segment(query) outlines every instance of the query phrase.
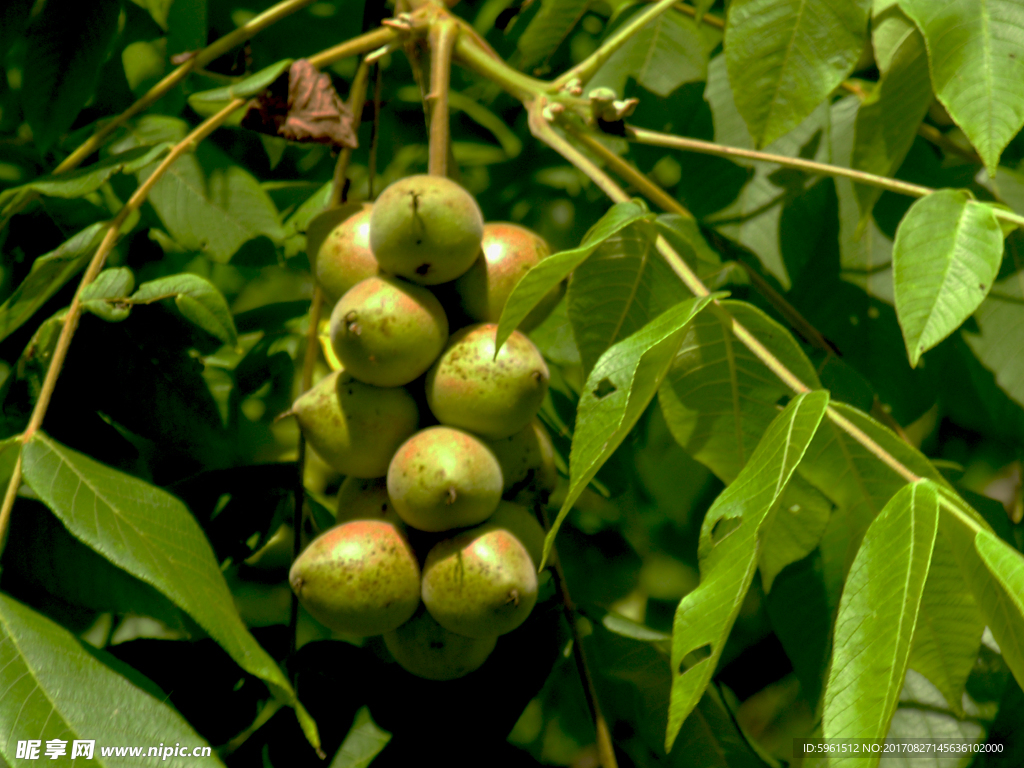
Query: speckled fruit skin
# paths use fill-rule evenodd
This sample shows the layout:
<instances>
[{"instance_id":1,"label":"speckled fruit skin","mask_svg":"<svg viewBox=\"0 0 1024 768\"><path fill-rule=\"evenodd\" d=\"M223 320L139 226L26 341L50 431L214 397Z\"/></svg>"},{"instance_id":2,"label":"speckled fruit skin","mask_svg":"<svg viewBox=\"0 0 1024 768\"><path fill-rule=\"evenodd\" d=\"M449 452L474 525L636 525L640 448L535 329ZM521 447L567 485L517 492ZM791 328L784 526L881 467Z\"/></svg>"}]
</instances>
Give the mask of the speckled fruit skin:
<instances>
[{"instance_id":1,"label":"speckled fruit skin","mask_svg":"<svg viewBox=\"0 0 1024 768\"><path fill-rule=\"evenodd\" d=\"M394 510L387 493L385 476L372 479L357 478L349 476L342 482L337 495L337 513L336 518L338 523L360 519L382 519L394 522L403 523Z\"/></svg>"},{"instance_id":2,"label":"speckled fruit skin","mask_svg":"<svg viewBox=\"0 0 1024 768\"><path fill-rule=\"evenodd\" d=\"M428 289L392 277L376 276L362 281L347 292L334 307L330 323L330 338L335 352L345 369L358 380L383 387L396 387L409 383L424 373L442 350L448 338L448 321L441 304Z\"/></svg>"},{"instance_id":3,"label":"speckled fruit skin","mask_svg":"<svg viewBox=\"0 0 1024 768\"><path fill-rule=\"evenodd\" d=\"M370 221L370 242L373 253L382 270L423 285L435 285L453 280L468 270L479 255L483 229L482 213L472 195L456 183L444 177L424 175L415 175L397 181L385 189L375 202Z\"/></svg>"},{"instance_id":4,"label":"speckled fruit skin","mask_svg":"<svg viewBox=\"0 0 1024 768\"><path fill-rule=\"evenodd\" d=\"M428 373L426 384L426 396L430 408L440 423L468 430L491 440L508 437L525 428L536 414L547 391L549 379L548 367L539 351L525 335L514 331L494 360L494 344L497 324L487 323L466 327L452 336L447 347Z\"/></svg>"},{"instance_id":5,"label":"speckled fruit skin","mask_svg":"<svg viewBox=\"0 0 1024 768\"><path fill-rule=\"evenodd\" d=\"M494 513L478 530L485 528L492 529L503 529L513 534L523 545L533 562L535 569L540 565L543 554L543 548L546 534L535 515L522 505L506 501L502 501Z\"/></svg>"},{"instance_id":6,"label":"speckled fruit skin","mask_svg":"<svg viewBox=\"0 0 1024 768\"><path fill-rule=\"evenodd\" d=\"M549 494L555 490L558 480L557 468L555 462L554 449L551 439L543 425L535 418L523 429L506 438L486 442L497 457L503 473L505 494L512 493L530 495Z\"/></svg>"},{"instance_id":7,"label":"speckled fruit skin","mask_svg":"<svg viewBox=\"0 0 1024 768\"><path fill-rule=\"evenodd\" d=\"M515 224L500 222L488 222L484 227L480 256L469 270L456 281L455 286L463 311L476 322L498 322L508 298L516 284L529 270L550 254L550 247L540 236L530 230ZM519 325L519 330L526 332L542 323L564 294L565 286L564 282L551 289Z\"/></svg>"},{"instance_id":8,"label":"speckled fruit skin","mask_svg":"<svg viewBox=\"0 0 1024 768\"><path fill-rule=\"evenodd\" d=\"M342 474L363 478L381 477L385 475L392 457L400 445L417 430L420 414L414 398L405 389L376 387L355 380L344 371L336 371L325 377L293 404L292 410L308 443L327 464Z\"/></svg>"},{"instance_id":9,"label":"speckled fruit skin","mask_svg":"<svg viewBox=\"0 0 1024 768\"><path fill-rule=\"evenodd\" d=\"M351 288L363 280L378 274L379 268L371 250L369 241L370 217L373 205L364 202L362 210L344 221L332 230L320 247L314 261L316 280L323 290L329 304L333 304Z\"/></svg>"},{"instance_id":10,"label":"speckled fruit skin","mask_svg":"<svg viewBox=\"0 0 1024 768\"><path fill-rule=\"evenodd\" d=\"M389 466L387 477L387 492L397 513L410 526L422 531L437 532L475 525L483 521L494 512L500 500L503 482L500 467L493 453L477 438L460 430L439 426L417 432L399 448Z\"/></svg>"},{"instance_id":11,"label":"speckled fruit skin","mask_svg":"<svg viewBox=\"0 0 1024 768\"><path fill-rule=\"evenodd\" d=\"M469 638L453 633L443 628L426 611L420 611L410 620L394 631L385 633L383 637L386 646L399 665L412 674L428 679L441 681L457 679L466 675L480 667L486 660L496 645L497 637Z\"/></svg>"},{"instance_id":12,"label":"speckled fruit skin","mask_svg":"<svg viewBox=\"0 0 1024 768\"><path fill-rule=\"evenodd\" d=\"M538 584L536 567L524 544L512 533L501 525L493 525L489 522L438 543L428 553L423 569L422 584L422 601L427 610L442 627L468 637L481 637L504 634L517 628L528 616L536 602Z\"/></svg>"},{"instance_id":13,"label":"speckled fruit skin","mask_svg":"<svg viewBox=\"0 0 1024 768\"><path fill-rule=\"evenodd\" d=\"M313 541L293 564L289 574L289 583L302 604L311 615L326 626L337 631L360 635L374 635L394 630L413 615L419 603L420 573L417 559L397 525L381 520L356 520L331 528Z\"/></svg>"}]
</instances>

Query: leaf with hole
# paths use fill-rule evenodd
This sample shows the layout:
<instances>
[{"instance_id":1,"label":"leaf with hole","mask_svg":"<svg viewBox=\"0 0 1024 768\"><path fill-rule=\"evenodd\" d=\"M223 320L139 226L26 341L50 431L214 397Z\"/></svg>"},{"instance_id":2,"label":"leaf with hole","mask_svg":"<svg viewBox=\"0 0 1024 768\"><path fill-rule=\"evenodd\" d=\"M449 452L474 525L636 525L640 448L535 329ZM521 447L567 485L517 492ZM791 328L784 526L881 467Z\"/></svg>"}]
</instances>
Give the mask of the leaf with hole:
<instances>
[{"instance_id":1,"label":"leaf with hole","mask_svg":"<svg viewBox=\"0 0 1024 768\"><path fill-rule=\"evenodd\" d=\"M578 407L570 457L569 491L545 540L543 560L547 559L561 523L583 491L633 427L654 396L669 367L688 324L716 295L683 301L653 320L634 334L606 350L588 377Z\"/></svg>"},{"instance_id":2,"label":"leaf with hole","mask_svg":"<svg viewBox=\"0 0 1024 768\"><path fill-rule=\"evenodd\" d=\"M276 699L294 707L308 740L317 747L319 741L314 720L304 711L285 675L265 650L258 644L242 622L212 550L201 528L181 501L161 489L103 465L37 432L23 447L23 473L26 482L75 537L130 574L156 588L208 632L243 669L265 681Z\"/></svg>"},{"instance_id":3,"label":"leaf with hole","mask_svg":"<svg viewBox=\"0 0 1024 768\"><path fill-rule=\"evenodd\" d=\"M670 750L683 723L702 696L711 678L757 567L759 538L766 518L783 492L818 428L829 402L828 392L819 390L796 396L769 425L749 461L733 482L720 494L704 518L698 546L701 580L699 586L682 599L675 613L672 642L672 662L673 678L665 749Z\"/></svg>"},{"instance_id":4,"label":"leaf with hole","mask_svg":"<svg viewBox=\"0 0 1024 768\"><path fill-rule=\"evenodd\" d=\"M1003 253L1003 236L992 206L970 200L965 193L952 190L939 190L915 202L900 223L894 243L893 252L895 305L911 365L916 366L923 353L945 339L979 307L996 279Z\"/></svg>"}]
</instances>

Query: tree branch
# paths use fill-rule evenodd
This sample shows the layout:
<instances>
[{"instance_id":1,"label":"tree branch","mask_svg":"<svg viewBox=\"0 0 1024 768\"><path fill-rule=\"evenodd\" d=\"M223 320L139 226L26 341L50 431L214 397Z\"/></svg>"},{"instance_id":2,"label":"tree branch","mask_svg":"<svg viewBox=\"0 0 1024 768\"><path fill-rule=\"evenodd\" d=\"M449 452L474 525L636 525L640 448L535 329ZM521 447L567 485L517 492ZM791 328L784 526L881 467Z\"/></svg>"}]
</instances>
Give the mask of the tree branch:
<instances>
[{"instance_id":1,"label":"tree branch","mask_svg":"<svg viewBox=\"0 0 1024 768\"><path fill-rule=\"evenodd\" d=\"M246 99L235 99L220 111L199 125L171 150L150 176L138 188L108 225L104 237L92 258L80 282L67 313L42 386L27 427L21 437L22 444L27 443L41 426L47 410L61 370L82 313L81 295L84 289L95 280L120 235L120 227L131 213L140 207L155 184L178 158L195 147L225 121L231 114L246 104ZM4 545L11 512L21 480L21 457L19 456L9 482L0 513L0 553Z\"/></svg>"}]
</instances>

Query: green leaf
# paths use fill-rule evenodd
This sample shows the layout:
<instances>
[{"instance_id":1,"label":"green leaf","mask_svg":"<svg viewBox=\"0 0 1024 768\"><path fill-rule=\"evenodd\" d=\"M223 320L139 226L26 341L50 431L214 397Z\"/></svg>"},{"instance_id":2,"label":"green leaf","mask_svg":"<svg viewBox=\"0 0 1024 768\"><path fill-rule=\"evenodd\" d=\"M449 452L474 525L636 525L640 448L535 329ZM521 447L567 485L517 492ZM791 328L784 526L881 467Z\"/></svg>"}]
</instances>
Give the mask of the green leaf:
<instances>
[{"instance_id":1,"label":"green leaf","mask_svg":"<svg viewBox=\"0 0 1024 768\"><path fill-rule=\"evenodd\" d=\"M999 223L991 206L971 201L964 193L952 190L940 190L915 202L901 222L896 234L893 253L895 304L911 365L915 367L923 353L947 337L976 310L990 290L999 270L1003 249L1003 238Z\"/></svg>"},{"instance_id":2,"label":"green leaf","mask_svg":"<svg viewBox=\"0 0 1024 768\"><path fill-rule=\"evenodd\" d=\"M113 303L108 299L119 299L127 297L132 291L135 285L134 276L130 269L123 267L104 269L90 285L83 289L81 297L83 309L91 312L110 322L118 322L127 318L130 312L130 305Z\"/></svg>"},{"instance_id":3,"label":"green leaf","mask_svg":"<svg viewBox=\"0 0 1024 768\"><path fill-rule=\"evenodd\" d=\"M771 591L776 576L788 565L803 559L816 548L828 524L833 505L829 500L806 481L798 475L792 479L765 522L759 561L759 566L763 588L766 594Z\"/></svg>"},{"instance_id":4,"label":"green leaf","mask_svg":"<svg viewBox=\"0 0 1024 768\"><path fill-rule=\"evenodd\" d=\"M231 313L223 294L210 281L191 273L183 273L158 279L142 284L131 298L133 303L148 303L173 296L176 305L185 317L226 344L234 345L237 341L237 334Z\"/></svg>"},{"instance_id":5,"label":"green leaf","mask_svg":"<svg viewBox=\"0 0 1024 768\"><path fill-rule=\"evenodd\" d=\"M926 480L903 487L869 526L852 565L842 595L836 621L832 661L825 693L822 727L824 738L885 738L904 683L910 651L939 524L939 500L935 486ZM871 768L877 765L880 755L868 756L866 764Z\"/></svg>"},{"instance_id":6,"label":"green leaf","mask_svg":"<svg viewBox=\"0 0 1024 768\"><path fill-rule=\"evenodd\" d=\"M363 706L357 712L351 727L330 765L330 768L367 768L384 748L391 739L391 734L381 729L375 724L367 707Z\"/></svg>"},{"instance_id":7,"label":"green leaf","mask_svg":"<svg viewBox=\"0 0 1024 768\"><path fill-rule=\"evenodd\" d=\"M647 24L609 58L586 84L587 90L598 87L608 87L620 96L624 94L627 80L631 75L647 90L663 98L668 96L685 83L703 81L707 76L707 63L710 53L721 41L721 32L707 25L698 26L695 21L681 14L670 10Z\"/></svg>"},{"instance_id":8,"label":"green leaf","mask_svg":"<svg viewBox=\"0 0 1024 768\"><path fill-rule=\"evenodd\" d=\"M174 0L131 0L138 6L148 11L154 22L162 29L166 31L168 27L168 15Z\"/></svg>"},{"instance_id":9,"label":"green leaf","mask_svg":"<svg viewBox=\"0 0 1024 768\"><path fill-rule=\"evenodd\" d=\"M656 250L654 228L637 222L605 240L575 271L567 293L567 307L575 341L580 353L585 373L589 373L606 349L637 331L655 317L688 297L688 293Z\"/></svg>"},{"instance_id":10,"label":"green leaf","mask_svg":"<svg viewBox=\"0 0 1024 768\"><path fill-rule=\"evenodd\" d=\"M979 530L974 539L974 549L988 574L983 574L977 569L969 578L971 587L1006 662L1018 683L1024 686L1024 557L993 534L986 530ZM987 580L978 578L987 575Z\"/></svg>"},{"instance_id":11,"label":"green leaf","mask_svg":"<svg viewBox=\"0 0 1024 768\"><path fill-rule=\"evenodd\" d=\"M735 161L753 170L750 179L733 202L714 215L708 222L726 236L755 253L766 268L787 290L792 283L782 256L779 227L784 203L791 194L785 185L776 184L780 166L770 163L746 161ZM754 142L735 105L724 55L719 55L710 62L704 97L712 110L715 130L714 135L716 143L752 149ZM799 156L829 163L828 142L820 141L814 144L815 137L828 129L829 109L825 102L794 129L771 144L766 150L772 153L793 157ZM788 176L803 184L802 175Z\"/></svg>"},{"instance_id":12,"label":"green leaf","mask_svg":"<svg viewBox=\"0 0 1024 768\"><path fill-rule=\"evenodd\" d=\"M873 520L906 481L868 449L830 420L820 429L799 468L800 475L813 485L839 508L833 515L834 526L830 524L836 544L845 548L847 556L834 558L834 564L841 572L852 562L864 534ZM870 438L876 444L916 475L941 484L946 483L928 459L886 427L855 408L844 403L832 402L833 410ZM841 573L832 575L841 579Z\"/></svg>"},{"instance_id":13,"label":"green leaf","mask_svg":"<svg viewBox=\"0 0 1024 768\"><path fill-rule=\"evenodd\" d=\"M736 478L767 428L778 413L776 403L790 392L731 332L714 313L701 313L690 326L659 392L659 399L667 424L678 443L726 483ZM814 368L790 333L754 306L740 301L726 300L721 305L750 331L773 355L810 387L821 387Z\"/></svg>"},{"instance_id":14,"label":"green leaf","mask_svg":"<svg viewBox=\"0 0 1024 768\"><path fill-rule=\"evenodd\" d=\"M4 671L5 686L0 696L0 753L11 765L24 763L15 757L18 741L41 740L39 757L45 759L46 742L55 739L66 741L66 760L71 757L75 740L95 741L92 764L103 766L125 765L124 759L102 757L100 746L127 745L187 744L191 747L208 747L207 743L174 709L133 684L99 660L65 629L6 595L0 593L0 666ZM196 758L166 756L161 764L186 767L196 765ZM215 766L224 766L215 754L208 754L201 762Z\"/></svg>"},{"instance_id":15,"label":"green leaf","mask_svg":"<svg viewBox=\"0 0 1024 768\"><path fill-rule=\"evenodd\" d=\"M966 586L957 560L948 540L948 524L943 521L940 525L941 534L936 539L931 564L921 601L908 667L925 676L940 691L953 712L963 717L962 699L968 676L976 661L985 623L975 600Z\"/></svg>"},{"instance_id":16,"label":"green leaf","mask_svg":"<svg viewBox=\"0 0 1024 768\"><path fill-rule=\"evenodd\" d=\"M570 456L570 477L567 495L545 541L543 560L547 559L559 527L582 492L633 427L655 394L669 367L688 324L716 295L684 300L632 335L606 350L589 375L579 402Z\"/></svg>"},{"instance_id":17,"label":"green leaf","mask_svg":"<svg viewBox=\"0 0 1024 768\"><path fill-rule=\"evenodd\" d=\"M293 59L283 59L233 84L219 88L200 92L190 95L188 99L189 106L201 116L208 117L215 114L236 98L250 98L262 92L287 71L293 62Z\"/></svg>"},{"instance_id":18,"label":"green leaf","mask_svg":"<svg viewBox=\"0 0 1024 768\"><path fill-rule=\"evenodd\" d=\"M23 447L23 469L25 481L76 538L130 574L156 588L190 616L245 670L264 681L276 698L295 708L306 736L315 747L319 744L315 723L303 709L285 676L269 654L258 644L242 622L212 550L201 528L181 501L161 489L102 465L38 432Z\"/></svg>"},{"instance_id":19,"label":"green leaf","mask_svg":"<svg viewBox=\"0 0 1024 768\"><path fill-rule=\"evenodd\" d=\"M1002 150L1024 125L1024 89L1019 88L1024 79L1024 59L1020 54L1020 31L1024 26L1024 7L1015 0L953 0L937 3L932 0L900 0L901 8L913 19L924 34L928 49L932 83L937 97L980 154L990 174L994 175Z\"/></svg>"},{"instance_id":20,"label":"green leaf","mask_svg":"<svg viewBox=\"0 0 1024 768\"><path fill-rule=\"evenodd\" d=\"M122 50L121 57L124 73L130 89L138 95L142 95L165 74L167 66L167 40L165 36L154 41L137 41L128 45Z\"/></svg>"},{"instance_id":21,"label":"green leaf","mask_svg":"<svg viewBox=\"0 0 1024 768\"><path fill-rule=\"evenodd\" d=\"M607 239L636 221L653 217L642 202L631 202L614 204L608 211L586 234L579 247L550 255L532 268L517 284L510 295L503 310L496 336L496 353L519 324L549 291L556 286L584 261Z\"/></svg>"},{"instance_id":22,"label":"green leaf","mask_svg":"<svg viewBox=\"0 0 1024 768\"><path fill-rule=\"evenodd\" d=\"M73 0L49 0L31 23L27 32L28 44L23 65L22 102L26 120L32 129L33 138L39 150L44 153L60 135L69 129L81 109L93 95L101 67L117 28L120 3L115 0L97 0L88 4Z\"/></svg>"},{"instance_id":23,"label":"green leaf","mask_svg":"<svg viewBox=\"0 0 1024 768\"><path fill-rule=\"evenodd\" d=\"M870 0L736 0L730 5L725 32L724 49L737 109L742 114L757 148L763 147L796 127L818 107L852 70L859 58L865 42Z\"/></svg>"},{"instance_id":24,"label":"green leaf","mask_svg":"<svg viewBox=\"0 0 1024 768\"><path fill-rule=\"evenodd\" d=\"M83 268L91 254L101 241L107 226L101 222L85 228L56 249L36 259L29 274L0 307L0 339L6 338L24 323L69 280Z\"/></svg>"},{"instance_id":25,"label":"green leaf","mask_svg":"<svg viewBox=\"0 0 1024 768\"><path fill-rule=\"evenodd\" d=\"M1019 271L995 285L975 314L978 332L964 330L964 336L971 349L983 365L993 373L1000 388L1016 402L1024 407L1024 271Z\"/></svg>"},{"instance_id":26,"label":"green leaf","mask_svg":"<svg viewBox=\"0 0 1024 768\"><path fill-rule=\"evenodd\" d=\"M569 35L582 17L589 4L589 0L542 0L540 10L535 14L518 40L517 47L522 57L521 66L524 70L548 59Z\"/></svg>"},{"instance_id":27,"label":"green leaf","mask_svg":"<svg viewBox=\"0 0 1024 768\"><path fill-rule=\"evenodd\" d=\"M159 159L167 152L171 144L163 142L154 146L137 147L124 152L112 155L89 166L54 176L44 176L22 186L6 189L0 192L0 207L9 210L14 206L8 204L14 199L15 203L31 191L46 196L69 199L82 197L98 189L115 173L135 173L140 169Z\"/></svg>"},{"instance_id":28,"label":"green leaf","mask_svg":"<svg viewBox=\"0 0 1024 768\"><path fill-rule=\"evenodd\" d=\"M896 49L891 53L889 66L871 93L859 109L856 120L856 134L852 163L854 168L877 175L891 177L902 163L916 137L918 128L932 100L931 86L924 39L911 22L894 7L891 13L895 18L889 24L903 24L906 31ZM881 188L864 185L855 185L862 218L866 219L882 193Z\"/></svg>"},{"instance_id":29,"label":"green leaf","mask_svg":"<svg viewBox=\"0 0 1024 768\"><path fill-rule=\"evenodd\" d=\"M796 396L768 427L751 458L739 475L719 496L705 516L698 545L701 579L700 585L681 600L674 618L671 661L673 678L665 749L670 750L683 722L697 704L709 683L753 577L757 563L759 538L765 519L781 495L819 426L829 402L828 392L819 390Z\"/></svg>"}]
</instances>

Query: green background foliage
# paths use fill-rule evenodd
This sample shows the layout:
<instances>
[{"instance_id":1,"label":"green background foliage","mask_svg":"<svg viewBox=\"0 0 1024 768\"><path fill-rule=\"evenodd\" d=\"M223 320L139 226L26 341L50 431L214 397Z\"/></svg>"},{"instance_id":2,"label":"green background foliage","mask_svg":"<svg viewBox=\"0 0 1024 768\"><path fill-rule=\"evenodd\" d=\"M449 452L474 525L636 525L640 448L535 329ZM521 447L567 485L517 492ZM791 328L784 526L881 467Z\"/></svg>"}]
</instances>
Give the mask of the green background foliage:
<instances>
[{"instance_id":1,"label":"green background foliage","mask_svg":"<svg viewBox=\"0 0 1024 768\"><path fill-rule=\"evenodd\" d=\"M550 289L571 275L564 300L531 335L551 366L551 388L539 415L554 439L561 480L547 506L553 547L575 606L567 612L549 575L531 620L505 637L479 672L446 684L412 678L391 661L379 638L340 637L293 607L287 580L298 473L298 427L282 415L300 392L313 292L306 233L330 201L336 153L240 128L240 111L161 174L139 208L116 220L119 237L100 275L81 294L84 311L40 431L24 436L82 272L125 204L191 130L236 98L258 95L292 64L375 28L391 10L364 0L295 0L274 24L208 57L181 83L157 85L192 54L258 19L270 0L10 0L0 10L0 478L21 477L0 562L0 762L17 766L17 740L91 738L108 745L209 744L225 766L590 765L601 756L587 690L597 695L620 766L828 766L824 757L793 758L795 737L948 737L1003 746L1003 754L916 759L915 767L1024 764L1024 137L1024 10L1016 0L703 0L692 5L621 0L464 0L451 10L499 54L489 77L458 56L450 84L452 175L477 197L486 219L518 222L542 234L555 251L516 286L499 326L504 339ZM350 201L366 200L397 179L426 170L429 153L419 74L400 45L381 54L348 172ZM333 498L342 478L310 454L301 473L308 505L301 541L333 523ZM57 168L78 146L155 87L154 97L71 171ZM347 100L359 60L351 54L323 68ZM610 89L626 120L593 120L591 90ZM629 140L629 125L697 141L680 149ZM518 97L565 108L537 112L564 145L549 144ZM583 75L577 93L545 86L567 72ZM614 206L605 193L612 178L625 190Z\"/></svg>"}]
</instances>

